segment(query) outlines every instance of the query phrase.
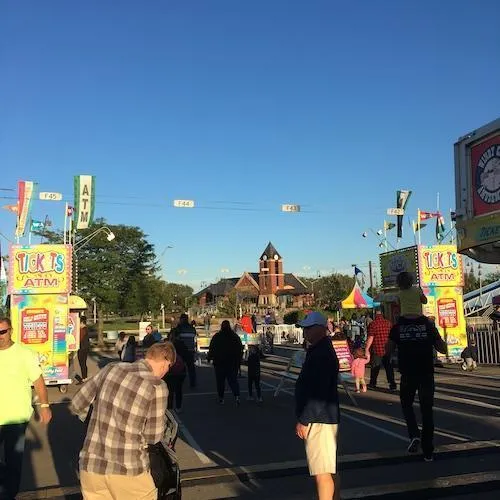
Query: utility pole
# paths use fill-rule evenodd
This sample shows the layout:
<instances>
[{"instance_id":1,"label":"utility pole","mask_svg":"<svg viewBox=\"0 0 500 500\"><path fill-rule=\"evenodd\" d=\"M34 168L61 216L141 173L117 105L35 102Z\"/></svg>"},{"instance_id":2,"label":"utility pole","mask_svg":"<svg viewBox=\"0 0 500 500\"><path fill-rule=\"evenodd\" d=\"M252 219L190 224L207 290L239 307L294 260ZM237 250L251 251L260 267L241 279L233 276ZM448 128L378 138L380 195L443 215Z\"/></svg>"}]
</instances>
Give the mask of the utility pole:
<instances>
[{"instance_id":1,"label":"utility pole","mask_svg":"<svg viewBox=\"0 0 500 500\"><path fill-rule=\"evenodd\" d=\"M370 260L368 264L369 264L369 277L371 293L373 294L373 278L372 265L372 261Z\"/></svg>"}]
</instances>

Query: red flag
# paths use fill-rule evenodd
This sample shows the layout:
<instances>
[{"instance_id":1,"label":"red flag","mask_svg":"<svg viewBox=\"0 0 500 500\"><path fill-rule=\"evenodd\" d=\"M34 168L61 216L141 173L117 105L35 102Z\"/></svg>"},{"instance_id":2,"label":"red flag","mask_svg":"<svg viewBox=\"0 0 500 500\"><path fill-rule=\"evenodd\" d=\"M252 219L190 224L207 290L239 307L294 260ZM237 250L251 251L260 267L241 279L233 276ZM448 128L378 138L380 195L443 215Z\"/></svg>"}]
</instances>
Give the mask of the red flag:
<instances>
[{"instance_id":1,"label":"red flag","mask_svg":"<svg viewBox=\"0 0 500 500\"><path fill-rule=\"evenodd\" d=\"M424 221L429 219L437 217L440 215L439 212L431 212L419 211L419 217L420 221Z\"/></svg>"}]
</instances>

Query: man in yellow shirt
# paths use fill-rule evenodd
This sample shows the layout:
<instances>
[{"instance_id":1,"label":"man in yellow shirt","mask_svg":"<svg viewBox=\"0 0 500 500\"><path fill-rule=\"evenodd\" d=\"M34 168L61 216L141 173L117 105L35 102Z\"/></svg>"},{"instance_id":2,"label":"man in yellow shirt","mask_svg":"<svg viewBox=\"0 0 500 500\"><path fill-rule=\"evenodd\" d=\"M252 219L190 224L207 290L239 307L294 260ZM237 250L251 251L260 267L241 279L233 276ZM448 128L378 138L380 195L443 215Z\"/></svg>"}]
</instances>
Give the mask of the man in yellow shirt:
<instances>
[{"instance_id":1,"label":"man in yellow shirt","mask_svg":"<svg viewBox=\"0 0 500 500\"><path fill-rule=\"evenodd\" d=\"M5 468L4 473L0 475L0 500L14 500L19 490L23 459L26 427L33 414L31 385L33 385L39 400L41 423L49 424L52 415L48 402L47 391L36 353L25 347L12 341L11 334L12 327L10 319L0 317L0 446L3 444Z\"/></svg>"}]
</instances>

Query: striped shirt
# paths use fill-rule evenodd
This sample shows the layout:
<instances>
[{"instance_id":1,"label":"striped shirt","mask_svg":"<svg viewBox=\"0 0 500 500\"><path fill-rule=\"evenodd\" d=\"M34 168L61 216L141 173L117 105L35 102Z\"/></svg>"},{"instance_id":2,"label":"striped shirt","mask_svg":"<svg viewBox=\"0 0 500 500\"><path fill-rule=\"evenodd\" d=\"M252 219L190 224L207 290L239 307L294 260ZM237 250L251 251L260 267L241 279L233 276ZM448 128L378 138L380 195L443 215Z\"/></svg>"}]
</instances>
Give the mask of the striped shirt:
<instances>
[{"instance_id":1,"label":"striped shirt","mask_svg":"<svg viewBox=\"0 0 500 500\"><path fill-rule=\"evenodd\" d=\"M139 475L149 470L149 459L146 445L156 443L162 439L165 429L165 412L167 405L168 390L165 383L154 375L148 363L144 359L133 363L111 363L86 382L72 400L71 409L82 421L86 419L91 406L93 406L86 437L80 456L80 470L98 474Z\"/></svg>"}]
</instances>

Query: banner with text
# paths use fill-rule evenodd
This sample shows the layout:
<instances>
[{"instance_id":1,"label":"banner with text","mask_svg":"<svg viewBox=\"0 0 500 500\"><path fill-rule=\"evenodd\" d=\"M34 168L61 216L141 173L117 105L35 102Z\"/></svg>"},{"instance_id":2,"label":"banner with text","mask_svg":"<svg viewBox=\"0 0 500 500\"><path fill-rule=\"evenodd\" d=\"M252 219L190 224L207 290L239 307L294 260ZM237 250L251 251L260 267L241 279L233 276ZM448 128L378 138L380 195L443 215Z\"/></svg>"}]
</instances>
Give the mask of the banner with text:
<instances>
[{"instance_id":1,"label":"banner with text","mask_svg":"<svg viewBox=\"0 0 500 500\"><path fill-rule=\"evenodd\" d=\"M71 289L71 258L72 254L70 245L58 245L42 244L32 246L12 245L10 253L8 290L9 294L69 294Z\"/></svg>"},{"instance_id":2,"label":"banner with text","mask_svg":"<svg viewBox=\"0 0 500 500\"><path fill-rule=\"evenodd\" d=\"M85 175L80 175L74 177L74 205L75 229L87 229L92 224L94 216L95 196L95 176Z\"/></svg>"},{"instance_id":3,"label":"banner with text","mask_svg":"<svg viewBox=\"0 0 500 500\"><path fill-rule=\"evenodd\" d=\"M13 340L22 344L38 353L41 368L45 380L58 381L68 379L68 362L66 344L66 339L68 324L68 295L50 294L42 295L13 295L11 299L11 315L13 330Z\"/></svg>"},{"instance_id":4,"label":"banner with text","mask_svg":"<svg viewBox=\"0 0 500 500\"><path fill-rule=\"evenodd\" d=\"M464 282L462 256L458 253L456 245L437 245L433 246L418 246L418 256L420 279L420 284L427 286L463 286Z\"/></svg>"},{"instance_id":5,"label":"banner with text","mask_svg":"<svg viewBox=\"0 0 500 500\"><path fill-rule=\"evenodd\" d=\"M18 237L24 236L27 223L30 215L33 196L35 188L35 183L31 181L19 181L18 184L17 218L17 225L15 235Z\"/></svg>"}]
</instances>

